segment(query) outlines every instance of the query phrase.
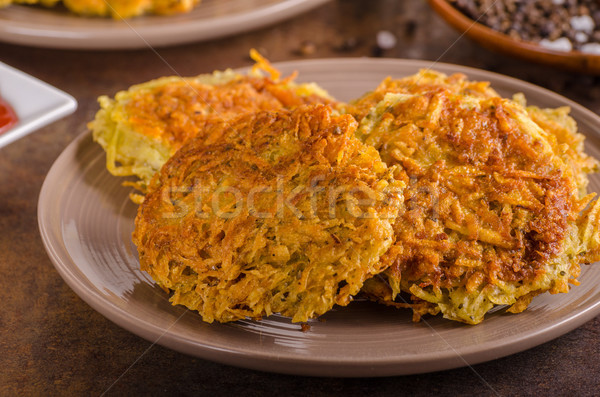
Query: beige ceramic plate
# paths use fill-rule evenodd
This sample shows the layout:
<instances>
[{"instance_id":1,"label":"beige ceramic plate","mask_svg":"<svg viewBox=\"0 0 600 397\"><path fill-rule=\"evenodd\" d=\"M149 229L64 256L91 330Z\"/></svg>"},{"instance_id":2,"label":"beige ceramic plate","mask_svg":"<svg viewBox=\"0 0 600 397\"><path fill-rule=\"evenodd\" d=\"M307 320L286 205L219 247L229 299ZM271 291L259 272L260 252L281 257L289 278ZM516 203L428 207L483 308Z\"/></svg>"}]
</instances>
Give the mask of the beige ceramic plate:
<instances>
[{"instance_id":1,"label":"beige ceramic plate","mask_svg":"<svg viewBox=\"0 0 600 397\"><path fill-rule=\"evenodd\" d=\"M259 321L239 321L227 324L205 324L196 313L169 304L167 294L153 284L149 276L138 269L136 250L130 239L136 208L126 197L130 189L120 186L121 181L105 171L103 150L85 133L65 149L48 174L39 198L39 225L44 244L59 273L78 295L106 317L123 327L149 340L188 354L219 362L268 371L321 376L378 376L416 373L446 369L490 360L532 347L572 330L600 313L600 268L596 265L584 267L580 285L567 294L537 296L526 312L516 315L497 309L479 326L464 325L435 317L416 324L411 322L411 313L364 302L354 302L346 308L337 308L323 316L321 321L312 321L309 332L302 332L299 325L277 315ZM417 61L359 59L334 59L277 64L283 72L299 71L301 80L318 82L341 100L349 100L373 88L387 75L399 77L414 73L431 63ZM582 131L587 135L587 151L600 158L600 118L582 107L554 93L521 81L491 73L458 66L438 64L434 68L446 72L464 72L472 79L489 80L504 96L523 91L533 105L554 106L570 105ZM600 177L592 177L591 190L600 191Z\"/></svg>"},{"instance_id":2,"label":"beige ceramic plate","mask_svg":"<svg viewBox=\"0 0 600 397\"><path fill-rule=\"evenodd\" d=\"M20 5L12 5L4 9L0 9L0 41L44 47L87 49L115 49L155 47L212 39L250 30L280 21L325 3L330 0L203 0L191 13L171 16L144 16L123 21L106 18L87 18L73 15L62 9L49 9Z\"/></svg>"}]
</instances>

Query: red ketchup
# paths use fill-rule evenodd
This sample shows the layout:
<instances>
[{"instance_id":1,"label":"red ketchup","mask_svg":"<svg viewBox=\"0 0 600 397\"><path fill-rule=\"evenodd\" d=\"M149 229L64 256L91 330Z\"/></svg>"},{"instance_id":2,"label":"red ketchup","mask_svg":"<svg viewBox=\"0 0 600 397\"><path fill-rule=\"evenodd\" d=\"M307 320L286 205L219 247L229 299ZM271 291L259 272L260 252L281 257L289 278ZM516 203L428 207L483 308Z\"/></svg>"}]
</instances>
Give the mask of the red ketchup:
<instances>
[{"instance_id":1,"label":"red ketchup","mask_svg":"<svg viewBox=\"0 0 600 397\"><path fill-rule=\"evenodd\" d=\"M17 115L9 104L4 100L0 96L0 134L4 133L14 125L18 120Z\"/></svg>"}]
</instances>

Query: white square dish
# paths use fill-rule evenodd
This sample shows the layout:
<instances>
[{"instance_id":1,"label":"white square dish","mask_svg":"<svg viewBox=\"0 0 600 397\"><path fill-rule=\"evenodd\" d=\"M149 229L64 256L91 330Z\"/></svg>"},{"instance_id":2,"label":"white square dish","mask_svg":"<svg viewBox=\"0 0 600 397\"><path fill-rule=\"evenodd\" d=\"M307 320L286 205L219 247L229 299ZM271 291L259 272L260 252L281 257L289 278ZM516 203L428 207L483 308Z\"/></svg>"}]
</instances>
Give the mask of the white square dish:
<instances>
[{"instance_id":1,"label":"white square dish","mask_svg":"<svg viewBox=\"0 0 600 397\"><path fill-rule=\"evenodd\" d=\"M12 67L0 62L0 95L14 110L18 118L17 124L0 135L0 148L21 138L38 129L74 112L77 107L77 102L72 96L42 81Z\"/></svg>"}]
</instances>

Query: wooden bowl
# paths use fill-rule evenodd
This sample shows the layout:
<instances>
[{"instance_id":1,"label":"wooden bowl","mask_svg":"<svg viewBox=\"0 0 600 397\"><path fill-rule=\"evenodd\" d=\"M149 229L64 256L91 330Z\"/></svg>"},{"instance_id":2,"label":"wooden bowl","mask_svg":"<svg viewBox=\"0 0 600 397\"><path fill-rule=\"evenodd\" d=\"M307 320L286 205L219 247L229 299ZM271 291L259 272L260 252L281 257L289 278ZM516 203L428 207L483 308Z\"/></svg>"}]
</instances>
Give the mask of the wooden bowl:
<instances>
[{"instance_id":1,"label":"wooden bowl","mask_svg":"<svg viewBox=\"0 0 600 397\"><path fill-rule=\"evenodd\" d=\"M548 49L532 42L515 40L507 35L503 34L473 20L454 7L446 0L428 0L431 7L450 25L484 47L499 52L531 61L573 71L600 75L600 55L585 54L579 51L562 52Z\"/></svg>"}]
</instances>

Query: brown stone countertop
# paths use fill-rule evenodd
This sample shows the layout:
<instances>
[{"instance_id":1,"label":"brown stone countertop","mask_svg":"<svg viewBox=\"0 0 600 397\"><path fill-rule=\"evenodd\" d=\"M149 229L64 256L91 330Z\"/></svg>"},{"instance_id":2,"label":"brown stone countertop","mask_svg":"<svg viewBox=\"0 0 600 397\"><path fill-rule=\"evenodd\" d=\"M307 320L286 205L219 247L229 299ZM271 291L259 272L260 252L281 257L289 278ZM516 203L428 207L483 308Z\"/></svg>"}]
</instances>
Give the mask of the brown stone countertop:
<instances>
[{"instance_id":1,"label":"brown stone countertop","mask_svg":"<svg viewBox=\"0 0 600 397\"><path fill-rule=\"evenodd\" d=\"M36 212L38 195L45 176L55 159L72 140L84 131L97 110L96 98L103 94L111 95L134 84L172 73L171 67L184 76L249 65L248 50L255 46L273 62L314 58L375 56L420 59L459 64L493 71L528 81L553 90L600 114L600 78L556 70L489 52L451 29L420 0L334 0L328 4L277 25L223 39L166 48L123 51L79 51L47 49L0 44L0 60L41 79L73 95L80 105L74 114L0 149L0 395L249 395L366 396L429 395L598 395L600 388L600 316L562 337L517 354L474 366L427 374L381 378L315 378L267 373L219 364L185 355L151 343L119 327L88 306L65 283L54 268L45 251L39 235ZM398 40L395 47L384 51L376 49L376 33L382 30L391 31Z\"/></svg>"}]
</instances>

